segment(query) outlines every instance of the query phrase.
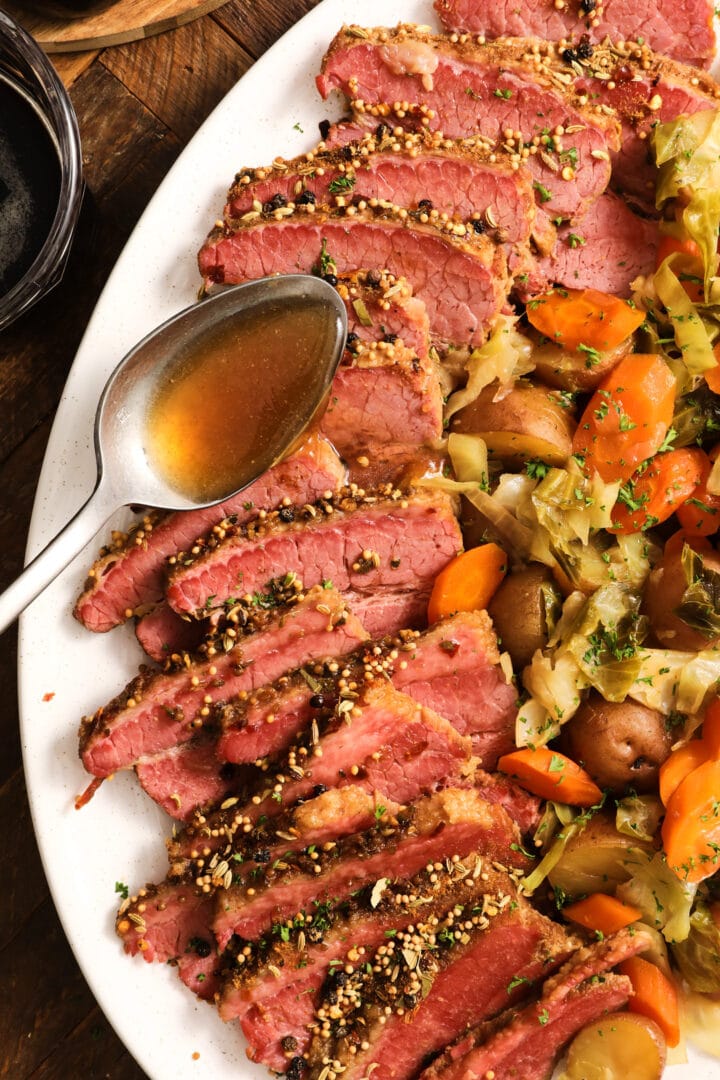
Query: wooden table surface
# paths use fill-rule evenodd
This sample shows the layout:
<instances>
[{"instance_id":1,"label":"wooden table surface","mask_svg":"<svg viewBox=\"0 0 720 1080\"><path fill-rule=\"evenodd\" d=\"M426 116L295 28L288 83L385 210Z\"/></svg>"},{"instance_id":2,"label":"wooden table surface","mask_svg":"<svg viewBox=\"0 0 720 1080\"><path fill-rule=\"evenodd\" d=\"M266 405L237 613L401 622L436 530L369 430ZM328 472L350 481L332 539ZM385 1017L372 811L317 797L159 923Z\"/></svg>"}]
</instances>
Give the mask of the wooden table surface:
<instances>
[{"instance_id":1,"label":"wooden table surface","mask_svg":"<svg viewBox=\"0 0 720 1080\"><path fill-rule=\"evenodd\" d=\"M61 391L88 319L109 272L151 195L191 136L234 83L273 42L314 5L314 0L232 0L215 12L162 35L96 52L56 55L52 58L70 91L80 126L87 192L69 266L61 286L0 336L0 533L6 538L0 549L0 591L21 572L27 530L42 459ZM16 688L16 633L14 628L0 637L0 815L9 848L0 880L0 1076L14 1080L141 1080L145 1075L119 1041L94 1000L67 944L47 887L33 835L22 770Z\"/></svg>"}]
</instances>

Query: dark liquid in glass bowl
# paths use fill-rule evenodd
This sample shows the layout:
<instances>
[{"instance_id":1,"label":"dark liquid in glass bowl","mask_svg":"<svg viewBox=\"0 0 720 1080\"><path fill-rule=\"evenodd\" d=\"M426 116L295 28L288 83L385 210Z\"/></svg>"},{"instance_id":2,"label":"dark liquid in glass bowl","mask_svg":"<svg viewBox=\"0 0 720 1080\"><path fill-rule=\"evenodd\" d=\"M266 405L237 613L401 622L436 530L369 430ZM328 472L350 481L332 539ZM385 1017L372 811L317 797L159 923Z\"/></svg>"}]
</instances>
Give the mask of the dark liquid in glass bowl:
<instances>
[{"instance_id":1,"label":"dark liquid in glass bowl","mask_svg":"<svg viewBox=\"0 0 720 1080\"><path fill-rule=\"evenodd\" d=\"M0 296L6 294L23 278L40 252L49 233L58 208L61 174L56 144L44 120L22 91L0 73Z\"/></svg>"}]
</instances>

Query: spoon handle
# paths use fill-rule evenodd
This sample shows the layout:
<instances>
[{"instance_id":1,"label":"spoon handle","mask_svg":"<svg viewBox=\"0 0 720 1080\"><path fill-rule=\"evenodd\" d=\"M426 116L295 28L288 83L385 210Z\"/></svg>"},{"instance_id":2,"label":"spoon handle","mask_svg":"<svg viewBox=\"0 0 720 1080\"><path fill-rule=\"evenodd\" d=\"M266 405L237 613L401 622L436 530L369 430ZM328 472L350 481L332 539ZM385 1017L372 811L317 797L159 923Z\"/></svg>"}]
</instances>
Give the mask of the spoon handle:
<instances>
[{"instance_id":1,"label":"spoon handle","mask_svg":"<svg viewBox=\"0 0 720 1080\"><path fill-rule=\"evenodd\" d=\"M61 531L28 565L18 578L0 595L0 634L4 631L17 617L73 559L91 539L119 506L119 501L113 497L106 487L100 482L90 497Z\"/></svg>"}]
</instances>

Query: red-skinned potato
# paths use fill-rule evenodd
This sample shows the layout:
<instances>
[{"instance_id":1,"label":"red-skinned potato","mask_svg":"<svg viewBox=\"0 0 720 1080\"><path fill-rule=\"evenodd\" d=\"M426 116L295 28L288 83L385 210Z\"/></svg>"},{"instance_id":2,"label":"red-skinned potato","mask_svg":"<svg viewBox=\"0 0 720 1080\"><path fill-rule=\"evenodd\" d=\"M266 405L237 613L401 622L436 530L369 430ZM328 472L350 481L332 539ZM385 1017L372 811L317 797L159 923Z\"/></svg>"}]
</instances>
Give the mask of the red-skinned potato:
<instances>
[{"instance_id":1,"label":"red-skinned potato","mask_svg":"<svg viewBox=\"0 0 720 1080\"><path fill-rule=\"evenodd\" d=\"M547 602L555 600L559 608L561 601L560 594L548 568L537 564L533 564L528 567L516 570L506 577L489 604L488 610L500 639L501 649L509 653L516 671L522 670L530 661L535 651L544 647L548 640L547 617Z\"/></svg>"},{"instance_id":2,"label":"red-skinned potato","mask_svg":"<svg viewBox=\"0 0 720 1080\"><path fill-rule=\"evenodd\" d=\"M572 410L563 406L558 394L546 386L520 381L507 393L495 400L500 391L497 381L485 387L474 401L458 412L451 422L451 431L479 435L484 439L491 455L509 465L521 466L525 461L535 459L557 466L563 465L572 452L572 438L575 426Z\"/></svg>"},{"instance_id":3,"label":"red-skinned potato","mask_svg":"<svg viewBox=\"0 0 720 1080\"><path fill-rule=\"evenodd\" d=\"M673 739L661 713L629 699L615 703L608 702L598 693L593 691L581 705L575 714L563 727L560 741L563 752L582 765L599 786L619 795L629 789L643 793L656 789L659 769L670 753Z\"/></svg>"}]
</instances>

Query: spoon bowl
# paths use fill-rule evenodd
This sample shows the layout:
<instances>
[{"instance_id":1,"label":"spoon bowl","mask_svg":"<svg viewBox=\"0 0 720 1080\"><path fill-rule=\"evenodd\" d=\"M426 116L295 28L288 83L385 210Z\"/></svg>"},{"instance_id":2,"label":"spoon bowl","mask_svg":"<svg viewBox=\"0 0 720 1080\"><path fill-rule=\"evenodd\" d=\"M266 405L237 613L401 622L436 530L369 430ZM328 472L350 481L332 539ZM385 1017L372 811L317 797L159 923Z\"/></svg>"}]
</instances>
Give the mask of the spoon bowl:
<instances>
[{"instance_id":1,"label":"spoon bowl","mask_svg":"<svg viewBox=\"0 0 720 1080\"><path fill-rule=\"evenodd\" d=\"M0 597L0 633L54 579L118 509L131 504L170 510L190 510L219 504L245 488L294 450L325 402L347 338L347 317L344 305L334 288L321 279L306 274L266 278L232 287L176 314L145 337L123 357L105 385L96 412L94 434L98 481L90 498L65 527ZM307 371L273 365L272 373L253 365L250 353L241 349L230 358L243 368L233 373L244 382L245 397L260 410L272 375L272 395L276 407L282 406L282 422L265 423L263 442L242 452L234 463L231 486L206 498L163 470L152 453L149 425L150 409L163 387L181 380L187 359L201 358L221 334L231 332L241 341L244 328L273 312L275 321L302 308L317 309L317 327Z\"/></svg>"}]
</instances>

